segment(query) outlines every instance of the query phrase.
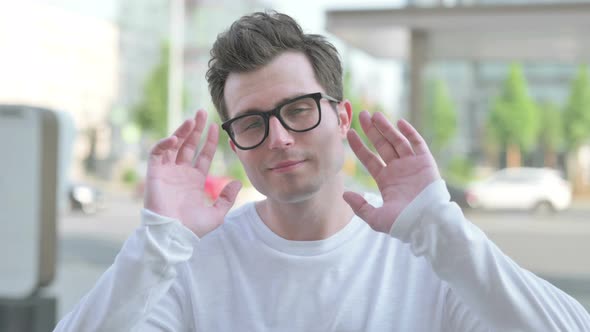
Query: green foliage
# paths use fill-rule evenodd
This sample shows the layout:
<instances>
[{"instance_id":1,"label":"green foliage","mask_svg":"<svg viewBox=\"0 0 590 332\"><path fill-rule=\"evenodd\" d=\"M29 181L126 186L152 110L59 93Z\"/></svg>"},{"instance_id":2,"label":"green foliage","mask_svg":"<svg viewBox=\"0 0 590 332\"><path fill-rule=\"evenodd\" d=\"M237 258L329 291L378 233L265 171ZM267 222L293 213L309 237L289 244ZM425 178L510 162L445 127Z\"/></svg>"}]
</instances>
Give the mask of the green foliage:
<instances>
[{"instance_id":1,"label":"green foliage","mask_svg":"<svg viewBox=\"0 0 590 332\"><path fill-rule=\"evenodd\" d=\"M169 61L169 57L168 46L163 46L161 52L161 56L160 61L149 75L144 85L142 98L133 110L133 118L141 130L153 138L158 138L165 137L167 133L168 83Z\"/></svg>"},{"instance_id":2,"label":"green foliage","mask_svg":"<svg viewBox=\"0 0 590 332\"><path fill-rule=\"evenodd\" d=\"M539 140L545 150L556 151L562 147L564 143L564 130L562 117L562 113L558 110L557 106L549 102L540 104L539 109L541 121L539 135Z\"/></svg>"},{"instance_id":3,"label":"green foliage","mask_svg":"<svg viewBox=\"0 0 590 332\"><path fill-rule=\"evenodd\" d=\"M244 168L240 161L236 159L230 163L228 168L227 169L227 175L234 179L241 181L244 186L249 185L250 185L250 183Z\"/></svg>"},{"instance_id":4,"label":"green foliage","mask_svg":"<svg viewBox=\"0 0 590 332\"><path fill-rule=\"evenodd\" d=\"M445 177L449 182L457 184L466 184L470 182L474 179L475 175L474 168L475 170L474 163L470 159L461 157L455 157L449 162L443 172Z\"/></svg>"},{"instance_id":5,"label":"green foliage","mask_svg":"<svg viewBox=\"0 0 590 332\"><path fill-rule=\"evenodd\" d=\"M365 170L367 169L362 168L362 173L361 171L357 172L357 173L354 178L358 184L360 184L364 189L368 191L377 190L378 188L376 183L372 176Z\"/></svg>"},{"instance_id":6,"label":"green foliage","mask_svg":"<svg viewBox=\"0 0 590 332\"><path fill-rule=\"evenodd\" d=\"M581 66L576 77L572 82L570 96L564 111L564 120L566 143L569 148L574 149L580 146L586 140L590 139L590 81L588 75L588 70L587 66Z\"/></svg>"},{"instance_id":7,"label":"green foliage","mask_svg":"<svg viewBox=\"0 0 590 332\"><path fill-rule=\"evenodd\" d=\"M219 124L219 132L218 147L217 151L222 153L224 157L228 154L233 155L233 153L229 144L230 138L226 131L221 128L221 119L218 113L212 105L208 108L215 110L208 113L210 118L212 122Z\"/></svg>"},{"instance_id":8,"label":"green foliage","mask_svg":"<svg viewBox=\"0 0 590 332\"><path fill-rule=\"evenodd\" d=\"M346 71L344 74L343 85L344 94L344 98L348 99L352 105L353 115L351 126L361 137L366 142L368 142L361 127L359 119L359 113L366 108L361 99L359 95L353 91L352 84L352 77L350 71Z\"/></svg>"},{"instance_id":9,"label":"green foliage","mask_svg":"<svg viewBox=\"0 0 590 332\"><path fill-rule=\"evenodd\" d=\"M132 168L128 168L123 171L122 176L122 180L124 184L131 185L136 184L139 180L139 176L136 171Z\"/></svg>"},{"instance_id":10,"label":"green foliage","mask_svg":"<svg viewBox=\"0 0 590 332\"><path fill-rule=\"evenodd\" d=\"M540 118L535 104L528 92L526 80L521 66L513 63L510 67L508 76L504 83L501 94L493 103L488 122L487 127L491 132L490 138L498 145L505 147L512 145L516 146L525 151L531 151L535 145L540 127Z\"/></svg>"},{"instance_id":11,"label":"green foliage","mask_svg":"<svg viewBox=\"0 0 590 332\"><path fill-rule=\"evenodd\" d=\"M350 71L346 71L344 74L343 85L344 98L350 101L352 107L353 113L353 117L351 123L351 128L355 130L359 135L365 144L371 149L373 149L372 143L370 143L363 130L359 120L359 115L361 111L365 110L372 114L376 112L383 112L383 107L378 104L371 105L364 101L362 97L353 89L352 84L352 77Z\"/></svg>"},{"instance_id":12,"label":"green foliage","mask_svg":"<svg viewBox=\"0 0 590 332\"><path fill-rule=\"evenodd\" d=\"M368 148L375 151L374 147L370 142L367 136L365 135L359 120L359 115L362 110L366 110L370 113L379 112L383 112L383 108L379 105L369 105L363 101L362 97L353 89L352 78L350 71L345 71L343 81L344 98L348 99L351 104L353 112L353 117L351 123L351 128L355 130ZM376 189L376 185L373 179L359 160L355 156L356 167L354 167L354 178L357 183L368 189Z\"/></svg>"},{"instance_id":13,"label":"green foliage","mask_svg":"<svg viewBox=\"0 0 590 332\"><path fill-rule=\"evenodd\" d=\"M237 180L241 181L244 186L251 186L251 185L244 168L239 160L231 150L230 143L229 144L230 138L226 131L219 126L219 137L216 158L221 157L225 167L225 175ZM209 113L209 117L211 121L220 125L221 121L219 114L215 111ZM210 105L209 109L214 109L213 105Z\"/></svg>"},{"instance_id":14,"label":"green foliage","mask_svg":"<svg viewBox=\"0 0 590 332\"><path fill-rule=\"evenodd\" d=\"M444 81L439 78L429 83L429 87L427 91L428 100L427 107L427 131L430 137L430 145L435 153L439 152L445 148L454 137L457 131L457 115L446 85Z\"/></svg>"},{"instance_id":15,"label":"green foliage","mask_svg":"<svg viewBox=\"0 0 590 332\"><path fill-rule=\"evenodd\" d=\"M132 111L133 120L144 133L153 138L158 139L168 135L168 87L169 65L169 47L165 44L161 49L161 54L160 61L151 72L144 84L142 98ZM188 103L188 97L183 87L182 103L184 108Z\"/></svg>"}]
</instances>

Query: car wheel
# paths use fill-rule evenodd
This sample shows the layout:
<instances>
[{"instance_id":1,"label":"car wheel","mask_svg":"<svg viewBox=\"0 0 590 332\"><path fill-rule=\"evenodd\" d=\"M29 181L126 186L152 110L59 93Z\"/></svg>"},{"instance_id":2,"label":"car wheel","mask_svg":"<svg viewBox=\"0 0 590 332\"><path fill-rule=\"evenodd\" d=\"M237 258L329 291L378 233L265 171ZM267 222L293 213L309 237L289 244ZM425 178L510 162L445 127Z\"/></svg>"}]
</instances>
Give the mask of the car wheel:
<instances>
[{"instance_id":1,"label":"car wheel","mask_svg":"<svg viewBox=\"0 0 590 332\"><path fill-rule=\"evenodd\" d=\"M534 205L533 212L536 214L544 215L553 214L555 211L555 209L551 203L547 201L541 201Z\"/></svg>"}]
</instances>

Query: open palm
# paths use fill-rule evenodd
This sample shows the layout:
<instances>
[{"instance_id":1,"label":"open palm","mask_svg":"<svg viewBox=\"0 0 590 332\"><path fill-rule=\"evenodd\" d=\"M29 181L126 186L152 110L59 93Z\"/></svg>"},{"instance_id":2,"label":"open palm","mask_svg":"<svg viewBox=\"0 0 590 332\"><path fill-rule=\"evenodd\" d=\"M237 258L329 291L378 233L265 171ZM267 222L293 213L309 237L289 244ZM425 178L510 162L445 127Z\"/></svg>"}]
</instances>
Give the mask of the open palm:
<instances>
[{"instance_id":1,"label":"open palm","mask_svg":"<svg viewBox=\"0 0 590 332\"><path fill-rule=\"evenodd\" d=\"M368 149L354 130L350 130L348 134L348 140L353 151L369 172L376 182L383 198L383 205L378 208L372 206L359 194L352 192L345 192L344 198L354 211L375 230L388 233L393 223L405 207L425 188L431 183L440 178L437 166L424 140L414 128L407 122L403 120L398 121L398 130L380 113L376 113L372 116L364 110L359 116L363 130L376 149L377 155Z\"/></svg>"},{"instance_id":2,"label":"open palm","mask_svg":"<svg viewBox=\"0 0 590 332\"><path fill-rule=\"evenodd\" d=\"M233 181L226 185L215 202L211 205L204 191L205 182L218 142L218 129L217 125L211 125L207 135L205 144L192 163L205 126L207 115L205 111L199 110L193 119L186 120L171 136L161 140L152 148L148 161L144 204L145 208L164 216L180 220L185 226L201 237L213 230L223 223L224 217L234 203L241 186L238 181Z\"/></svg>"}]
</instances>

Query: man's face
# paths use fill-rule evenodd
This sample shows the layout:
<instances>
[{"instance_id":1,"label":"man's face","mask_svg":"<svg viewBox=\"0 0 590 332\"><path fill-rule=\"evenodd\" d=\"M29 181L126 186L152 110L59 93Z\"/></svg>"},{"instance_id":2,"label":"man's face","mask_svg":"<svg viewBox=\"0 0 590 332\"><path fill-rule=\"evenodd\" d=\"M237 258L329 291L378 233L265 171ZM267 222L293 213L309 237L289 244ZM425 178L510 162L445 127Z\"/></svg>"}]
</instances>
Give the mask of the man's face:
<instances>
[{"instance_id":1,"label":"man's face","mask_svg":"<svg viewBox=\"0 0 590 332\"><path fill-rule=\"evenodd\" d=\"M327 100L322 99L320 103L321 107L321 122L316 128L306 132L293 132L284 128L276 117L271 117L269 121L269 134L265 141L259 146L251 150L240 150L231 142L232 148L240 159L251 182L257 190L272 200L283 202L298 202L304 200L336 183L337 174L341 171L344 158L344 147L342 142L350 125L351 113L350 103L346 101L338 104L337 113ZM301 95L318 92L325 92L317 81L311 64L304 54L297 52L284 52L267 65L255 71L244 73L230 73L225 85L225 99L230 119L251 110L264 111L271 110L284 101Z\"/></svg>"}]
</instances>

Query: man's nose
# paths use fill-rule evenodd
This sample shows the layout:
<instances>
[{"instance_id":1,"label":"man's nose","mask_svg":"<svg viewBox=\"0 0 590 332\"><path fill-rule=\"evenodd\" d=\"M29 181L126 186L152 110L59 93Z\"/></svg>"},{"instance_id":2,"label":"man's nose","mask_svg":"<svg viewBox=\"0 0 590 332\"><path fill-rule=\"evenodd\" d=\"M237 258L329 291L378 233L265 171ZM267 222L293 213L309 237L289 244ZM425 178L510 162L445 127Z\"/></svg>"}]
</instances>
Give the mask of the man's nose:
<instances>
[{"instance_id":1,"label":"man's nose","mask_svg":"<svg viewBox=\"0 0 590 332\"><path fill-rule=\"evenodd\" d=\"M273 116L269 120L269 131L267 139L270 149L279 149L287 147L293 144L293 139L292 134L289 130L285 128L277 118Z\"/></svg>"}]
</instances>

